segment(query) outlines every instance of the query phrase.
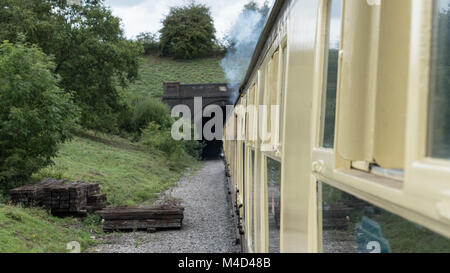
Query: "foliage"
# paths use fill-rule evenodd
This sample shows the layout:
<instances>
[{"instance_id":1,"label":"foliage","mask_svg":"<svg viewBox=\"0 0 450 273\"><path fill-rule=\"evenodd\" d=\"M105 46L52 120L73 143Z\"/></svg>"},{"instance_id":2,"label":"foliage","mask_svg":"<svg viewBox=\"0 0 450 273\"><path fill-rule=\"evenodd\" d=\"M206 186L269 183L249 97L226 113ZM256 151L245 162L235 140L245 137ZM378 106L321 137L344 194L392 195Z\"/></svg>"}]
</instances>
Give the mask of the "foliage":
<instances>
[{"instance_id":1,"label":"foliage","mask_svg":"<svg viewBox=\"0 0 450 273\"><path fill-rule=\"evenodd\" d=\"M98 213L94 212L89 214L82 220L82 223L86 226L96 228L100 228L101 218L101 217Z\"/></svg>"},{"instance_id":2,"label":"foliage","mask_svg":"<svg viewBox=\"0 0 450 273\"><path fill-rule=\"evenodd\" d=\"M171 132L171 128L166 128L162 127L155 122L150 122L145 129L142 130L142 138L141 143L146 146L152 149L163 151L167 156L173 160L178 161L177 159L184 159L188 155L196 158L200 158L202 152L203 146L198 141L192 140L186 140L178 141L173 139Z\"/></svg>"},{"instance_id":3,"label":"foliage","mask_svg":"<svg viewBox=\"0 0 450 273\"><path fill-rule=\"evenodd\" d=\"M145 129L142 130L143 136L141 143L151 148L162 151L169 156L175 153L183 153L183 147L181 146L181 142L175 141L171 136L171 132L169 128L164 128L155 122L150 122Z\"/></svg>"},{"instance_id":4,"label":"foliage","mask_svg":"<svg viewBox=\"0 0 450 273\"><path fill-rule=\"evenodd\" d=\"M158 35L154 33L147 32L145 33L141 33L136 37L137 41L141 43L144 49L144 54L146 55L155 54L159 54L160 46Z\"/></svg>"},{"instance_id":5,"label":"foliage","mask_svg":"<svg viewBox=\"0 0 450 273\"><path fill-rule=\"evenodd\" d=\"M133 117L135 109L135 107L127 102L123 104L122 108L117 117L117 123L118 129L119 131L117 135L123 135L129 133L134 133L135 129L133 123Z\"/></svg>"},{"instance_id":6,"label":"foliage","mask_svg":"<svg viewBox=\"0 0 450 273\"><path fill-rule=\"evenodd\" d=\"M215 29L209 8L204 5L192 3L182 7L172 7L168 15L163 21L163 27L160 32L161 34L161 48L163 56L170 56L179 59L191 59L210 55L214 50L216 37L215 36Z\"/></svg>"},{"instance_id":7,"label":"foliage","mask_svg":"<svg viewBox=\"0 0 450 273\"><path fill-rule=\"evenodd\" d=\"M201 159L203 153L203 149L206 147L206 143L198 142L200 141L190 140L185 140L187 141L183 141L184 149L187 154L197 159ZM193 136L193 132L192 130L192 134Z\"/></svg>"},{"instance_id":8,"label":"foliage","mask_svg":"<svg viewBox=\"0 0 450 273\"><path fill-rule=\"evenodd\" d=\"M2 6L7 8L0 9L0 40L18 41L20 32L24 34L28 43L35 44L42 48L47 55L53 55L56 65L53 71L61 76L60 86L67 91L73 91L75 101L82 111L81 124L86 127L106 131L114 131L117 126L117 119L124 107L116 85L126 86L137 78L140 61L140 57L143 51L142 46L137 42L133 42L126 39L120 26L120 19L112 15L111 10L105 6L103 0L83 0L80 5L69 5L66 0L2 0Z\"/></svg>"},{"instance_id":9,"label":"foliage","mask_svg":"<svg viewBox=\"0 0 450 273\"><path fill-rule=\"evenodd\" d=\"M58 78L53 75L54 64L42 51L35 47L29 48L21 44L14 45L8 42L3 42L0 46L0 178L1 188L5 190L21 184L35 172L52 163L52 158L56 155L58 144L66 141L71 136L70 131L76 123L77 111L71 100L70 95L58 88Z\"/></svg>"},{"instance_id":10,"label":"foliage","mask_svg":"<svg viewBox=\"0 0 450 273\"><path fill-rule=\"evenodd\" d=\"M171 115L170 110L167 105L163 103L159 100L149 97L146 98L137 102L133 115L132 120L133 128L135 131L139 131L149 124L150 122L154 122L164 129L170 128L173 122Z\"/></svg>"}]
</instances>

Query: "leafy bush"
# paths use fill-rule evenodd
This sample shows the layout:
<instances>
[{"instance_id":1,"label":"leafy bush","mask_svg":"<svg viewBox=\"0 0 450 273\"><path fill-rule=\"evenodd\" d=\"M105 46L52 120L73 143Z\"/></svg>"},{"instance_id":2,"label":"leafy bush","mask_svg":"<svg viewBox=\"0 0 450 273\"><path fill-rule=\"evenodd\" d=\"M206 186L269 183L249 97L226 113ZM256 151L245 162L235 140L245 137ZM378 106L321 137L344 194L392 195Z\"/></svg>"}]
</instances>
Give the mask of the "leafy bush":
<instances>
[{"instance_id":1,"label":"leafy bush","mask_svg":"<svg viewBox=\"0 0 450 273\"><path fill-rule=\"evenodd\" d=\"M138 102L135 107L132 119L132 125L134 130L139 131L147 126L150 122L154 122L164 129L171 127L173 120L171 116L170 111L167 105L160 101L153 98L149 97L145 99Z\"/></svg>"},{"instance_id":2,"label":"leafy bush","mask_svg":"<svg viewBox=\"0 0 450 273\"><path fill-rule=\"evenodd\" d=\"M158 54L160 49L160 45L159 40L157 36L157 34L148 32L144 33L140 33L137 37L137 41L141 43L144 49L144 54L147 55L154 54Z\"/></svg>"},{"instance_id":3,"label":"leafy bush","mask_svg":"<svg viewBox=\"0 0 450 273\"><path fill-rule=\"evenodd\" d=\"M55 63L54 71L61 76L60 87L68 91L73 91L74 102L78 105L82 113L80 122L85 128L111 132L117 130L117 120L123 105L117 86L126 86L137 78L141 58L143 51L142 45L137 42L127 40L120 25L120 19L114 16L103 0L82 0L79 5L71 5L67 1L31 0L27 1L3 0L0 9L0 41L8 40L14 43L19 40L20 33L25 33L25 41L38 46L48 55L53 55Z\"/></svg>"},{"instance_id":4,"label":"leafy bush","mask_svg":"<svg viewBox=\"0 0 450 273\"><path fill-rule=\"evenodd\" d=\"M159 150L170 156L175 153L183 153L183 148L180 142L175 141L171 136L170 129L165 128L161 127L158 123L154 122L150 122L146 128L142 130L143 135L141 143L151 148Z\"/></svg>"},{"instance_id":5,"label":"leafy bush","mask_svg":"<svg viewBox=\"0 0 450 273\"><path fill-rule=\"evenodd\" d=\"M178 141L173 139L171 133L171 128L164 128L155 122L150 122L146 128L142 130L142 135L141 144L142 144L152 149L159 150L165 153L173 161L178 163L188 155L193 157L199 159L202 153L203 145L197 141L193 140Z\"/></svg>"},{"instance_id":6,"label":"leafy bush","mask_svg":"<svg viewBox=\"0 0 450 273\"><path fill-rule=\"evenodd\" d=\"M35 47L29 48L21 44L14 45L8 42L3 42L0 46L0 181L2 190L6 190L12 187L19 185L29 178L36 171L52 163L52 159L56 154L58 145L71 137L70 131L75 125L77 114L76 108L72 102L70 96L58 87L58 79L52 72L55 66L41 50Z\"/></svg>"},{"instance_id":7,"label":"leafy bush","mask_svg":"<svg viewBox=\"0 0 450 273\"><path fill-rule=\"evenodd\" d=\"M202 143L198 141L192 140L188 140L181 142L183 143L185 152L195 158L200 159L201 159L203 151L206 145L205 143Z\"/></svg>"},{"instance_id":8,"label":"leafy bush","mask_svg":"<svg viewBox=\"0 0 450 273\"><path fill-rule=\"evenodd\" d=\"M117 118L117 126L119 131L119 135L120 133L129 132L134 132L133 117L135 109L131 104L125 103L127 104L123 104L123 106Z\"/></svg>"},{"instance_id":9,"label":"leafy bush","mask_svg":"<svg viewBox=\"0 0 450 273\"><path fill-rule=\"evenodd\" d=\"M204 5L192 3L186 6L171 8L169 15L163 20L163 27L160 32L161 34L161 38L160 42L162 54L164 56L174 57L178 59L191 59L209 55L213 53L216 39L215 34L215 29L209 8Z\"/></svg>"}]
</instances>

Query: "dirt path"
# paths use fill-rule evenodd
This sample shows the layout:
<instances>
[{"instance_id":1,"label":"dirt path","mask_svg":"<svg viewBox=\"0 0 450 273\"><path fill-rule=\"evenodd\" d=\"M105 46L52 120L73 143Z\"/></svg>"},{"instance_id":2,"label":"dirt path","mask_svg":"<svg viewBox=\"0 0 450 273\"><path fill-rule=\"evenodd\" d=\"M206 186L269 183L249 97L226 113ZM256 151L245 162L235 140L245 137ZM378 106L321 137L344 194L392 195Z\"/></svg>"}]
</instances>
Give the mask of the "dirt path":
<instances>
[{"instance_id":1,"label":"dirt path","mask_svg":"<svg viewBox=\"0 0 450 273\"><path fill-rule=\"evenodd\" d=\"M116 233L103 237L105 244L97 246L91 251L109 253L218 253L237 252L240 248L234 245L233 224L227 200L225 185L224 165L222 160L205 161L201 170L193 175L184 177L179 181L178 186L168 191L172 196L183 200L182 205L186 207L182 230L162 231L154 233L137 232L120 234Z\"/></svg>"}]
</instances>

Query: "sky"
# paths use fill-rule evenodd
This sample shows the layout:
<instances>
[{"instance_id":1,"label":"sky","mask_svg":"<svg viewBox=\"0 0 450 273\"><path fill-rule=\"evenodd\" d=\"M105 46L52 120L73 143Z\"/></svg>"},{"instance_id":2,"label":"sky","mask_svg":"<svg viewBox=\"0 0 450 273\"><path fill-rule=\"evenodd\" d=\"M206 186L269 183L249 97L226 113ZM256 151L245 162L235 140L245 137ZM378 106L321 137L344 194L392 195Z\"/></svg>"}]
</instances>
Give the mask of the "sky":
<instances>
[{"instance_id":1,"label":"sky","mask_svg":"<svg viewBox=\"0 0 450 273\"><path fill-rule=\"evenodd\" d=\"M106 4L111 7L114 15L122 19L123 28L127 37L132 38L142 32L158 32L162 26L161 22L165 16L169 13L170 7L190 3L190 0L105 0ZM198 0L195 2L205 4L211 8L211 14L214 20L216 29L216 36L221 39L227 32L237 18L242 8L249 0ZM254 0L261 4L266 0ZM270 5L275 0L269 0Z\"/></svg>"}]
</instances>

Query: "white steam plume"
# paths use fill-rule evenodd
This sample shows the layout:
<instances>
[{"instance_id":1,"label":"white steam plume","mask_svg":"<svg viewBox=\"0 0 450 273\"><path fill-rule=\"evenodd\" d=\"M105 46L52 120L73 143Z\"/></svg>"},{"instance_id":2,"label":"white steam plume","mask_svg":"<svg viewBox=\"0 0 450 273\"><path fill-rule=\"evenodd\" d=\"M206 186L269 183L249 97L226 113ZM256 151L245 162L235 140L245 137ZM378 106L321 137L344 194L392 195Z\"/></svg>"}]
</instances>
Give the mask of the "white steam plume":
<instances>
[{"instance_id":1,"label":"white steam plume","mask_svg":"<svg viewBox=\"0 0 450 273\"><path fill-rule=\"evenodd\" d=\"M248 9L244 9L241 13L232 27L228 35L233 44L220 64L224 70L229 83L229 88L233 90L233 95L230 99L232 104L236 100L238 93L238 89L244 78L259 37L265 22L265 17L259 11Z\"/></svg>"}]
</instances>

